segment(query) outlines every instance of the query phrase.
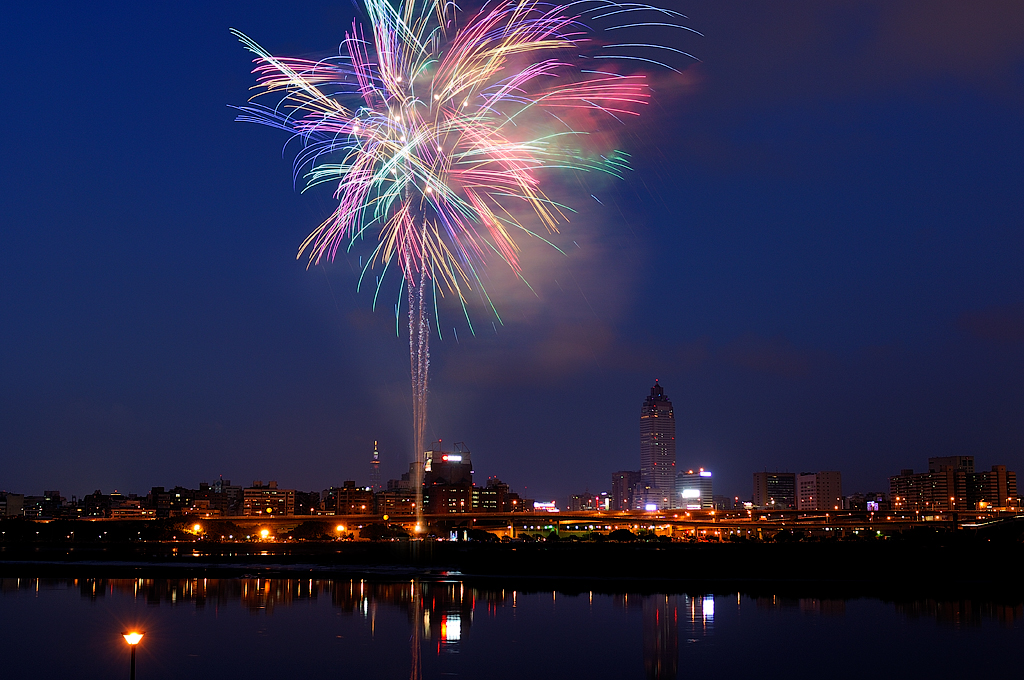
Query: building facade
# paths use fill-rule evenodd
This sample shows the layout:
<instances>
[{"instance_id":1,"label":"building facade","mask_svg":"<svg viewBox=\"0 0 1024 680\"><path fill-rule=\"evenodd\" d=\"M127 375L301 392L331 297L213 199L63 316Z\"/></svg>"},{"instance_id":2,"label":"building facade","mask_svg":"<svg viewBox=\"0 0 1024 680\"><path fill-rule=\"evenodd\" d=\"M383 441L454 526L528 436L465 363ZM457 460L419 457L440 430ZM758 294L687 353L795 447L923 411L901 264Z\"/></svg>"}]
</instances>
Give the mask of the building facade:
<instances>
[{"instance_id":1,"label":"building facade","mask_svg":"<svg viewBox=\"0 0 1024 680\"><path fill-rule=\"evenodd\" d=\"M715 508L712 484L712 472L701 468L697 471L691 470L681 473L677 477L677 498L676 507L691 510L710 510Z\"/></svg>"},{"instance_id":2,"label":"building facade","mask_svg":"<svg viewBox=\"0 0 1024 680\"><path fill-rule=\"evenodd\" d=\"M841 473L837 471L824 471L811 473L801 473L796 476L797 510L831 511L843 509L843 498L841 482Z\"/></svg>"},{"instance_id":3,"label":"building facade","mask_svg":"<svg viewBox=\"0 0 1024 680\"><path fill-rule=\"evenodd\" d=\"M994 465L990 471L975 472L974 456L929 457L929 472L916 474L912 469L902 469L900 474L890 477L890 502L894 510L911 510L921 512L965 511L992 508L1013 508L1020 507L1015 472L1007 470L1005 465Z\"/></svg>"},{"instance_id":4,"label":"building facade","mask_svg":"<svg viewBox=\"0 0 1024 680\"><path fill-rule=\"evenodd\" d=\"M635 492L634 505L640 509L649 509L654 506L658 509L668 509L676 507L676 429L672 404L657 380L642 405L640 416L640 438L641 460L640 481L637 487L639 493Z\"/></svg>"},{"instance_id":5,"label":"building facade","mask_svg":"<svg viewBox=\"0 0 1024 680\"><path fill-rule=\"evenodd\" d=\"M754 472L753 477L753 486L752 503L757 509L777 510L792 510L797 508L796 485L796 474L788 472Z\"/></svg>"},{"instance_id":6,"label":"building facade","mask_svg":"<svg viewBox=\"0 0 1024 680\"><path fill-rule=\"evenodd\" d=\"M615 511L627 511L635 508L634 493L640 479L640 471L619 471L612 474L611 509Z\"/></svg>"},{"instance_id":7,"label":"building facade","mask_svg":"<svg viewBox=\"0 0 1024 680\"><path fill-rule=\"evenodd\" d=\"M424 511L428 514L454 514L472 512L474 505L473 471L470 451L463 443L456 443L454 452L441 450L439 445L424 453L423 496Z\"/></svg>"},{"instance_id":8,"label":"building facade","mask_svg":"<svg viewBox=\"0 0 1024 680\"><path fill-rule=\"evenodd\" d=\"M254 481L252 487L243 489L243 516L250 516L268 515L272 516L287 515L294 515L295 503L295 489L279 489L276 480L264 486L261 481Z\"/></svg>"}]
</instances>

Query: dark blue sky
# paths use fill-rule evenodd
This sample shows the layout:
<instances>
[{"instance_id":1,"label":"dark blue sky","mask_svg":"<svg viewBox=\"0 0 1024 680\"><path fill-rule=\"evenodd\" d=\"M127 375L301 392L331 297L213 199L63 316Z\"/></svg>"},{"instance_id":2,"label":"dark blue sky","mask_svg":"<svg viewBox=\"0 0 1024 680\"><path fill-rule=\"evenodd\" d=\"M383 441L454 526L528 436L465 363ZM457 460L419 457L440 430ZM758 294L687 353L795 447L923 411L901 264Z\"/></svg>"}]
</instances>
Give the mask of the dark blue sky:
<instances>
[{"instance_id":1,"label":"dark blue sky","mask_svg":"<svg viewBox=\"0 0 1024 680\"><path fill-rule=\"evenodd\" d=\"M718 492L749 497L752 471L841 469L846 492L885 489L888 474L925 466L928 455L974 454L979 465L1024 466L1024 5L1018 2L701 2L676 4L706 38L688 37L684 46L703 60L678 77L656 76L657 102L637 123L611 130L635 161L624 183L592 182L585 193L558 185L581 211L559 239L567 255L529 245L527 272L537 296L491 271L505 325L494 328L482 313L475 338L463 329L435 344L428 434L471 446L478 476L498 475L528 495L547 498L607 489L612 471L639 467L638 409L655 376L676 405L679 465L712 468ZM371 443L380 439L387 476L396 476L411 457L407 341L394 334L394 316L355 291L354 259L307 271L294 257L298 244L330 209L329 196L294 192L279 133L234 122L230 105L244 102L251 82L249 56L227 32L236 26L279 55L326 55L334 51L354 11L348 3L60 3L23 3L6 11L0 43L8 84L0 117L5 132L0 207L0 488L23 492L147 491L150 485L196 485L220 474L242 484L258 478L309 490L367 476ZM446 310L442 328L458 325L458 312Z\"/></svg>"}]
</instances>

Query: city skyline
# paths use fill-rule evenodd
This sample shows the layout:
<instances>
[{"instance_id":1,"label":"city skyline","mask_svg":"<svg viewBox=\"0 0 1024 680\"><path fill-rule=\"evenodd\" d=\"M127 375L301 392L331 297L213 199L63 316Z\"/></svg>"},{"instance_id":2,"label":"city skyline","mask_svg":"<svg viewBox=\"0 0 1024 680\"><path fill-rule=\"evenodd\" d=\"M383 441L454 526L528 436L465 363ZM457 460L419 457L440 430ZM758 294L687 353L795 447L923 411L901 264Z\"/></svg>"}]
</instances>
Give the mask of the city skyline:
<instances>
[{"instance_id":1,"label":"city skyline","mask_svg":"<svg viewBox=\"0 0 1024 680\"><path fill-rule=\"evenodd\" d=\"M771 8L752 2L723 5L706 1L670 3L695 31L676 46L701 60L657 79L658 102L634 125L604 130L635 166L621 185L591 184L557 245L529 253L531 292L498 272L489 286L504 321L434 343L428 439L469 442L479 476L497 475L529 497L549 498L608 487L611 472L637 469L636 404L656 377L671 395L677 415L677 469L713 469L716 493L748 495L751 471L842 471L844 491L885 490L888 477L934 456L973 455L980 464L1024 468L1024 215L1021 114L1024 103L1024 7L999 1L968 9L942 2L925 16L910 2L871 2L842 7L802 1ZM0 486L13 491L127 489L216 479L277 479L295 488L317 488L318 480L367 479L370 446L379 440L382 480L399 475L410 463L408 341L355 285L358 255L315 272L294 259L295 245L327 211L327 198L290 189L290 163L274 154L276 135L235 125L229 104L245 100L250 64L227 29L269 37L274 53L330 56L354 16L348 4L220 3L214 7L57 4L12 9L0 50L25 81L19 101L0 113L12 134L0 199L5 208L0 255ZM78 75L85 64L107 64L108 77L98 82Z\"/></svg>"}]
</instances>

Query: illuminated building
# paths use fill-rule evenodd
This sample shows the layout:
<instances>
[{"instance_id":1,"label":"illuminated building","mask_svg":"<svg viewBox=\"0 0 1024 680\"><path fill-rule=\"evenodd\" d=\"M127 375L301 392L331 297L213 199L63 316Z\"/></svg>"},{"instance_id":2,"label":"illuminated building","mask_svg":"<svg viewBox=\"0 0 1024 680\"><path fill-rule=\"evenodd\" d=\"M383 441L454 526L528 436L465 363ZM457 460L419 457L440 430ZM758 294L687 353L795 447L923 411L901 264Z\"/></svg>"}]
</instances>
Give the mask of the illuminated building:
<instances>
[{"instance_id":1,"label":"illuminated building","mask_svg":"<svg viewBox=\"0 0 1024 680\"><path fill-rule=\"evenodd\" d=\"M634 493L640 478L640 471L619 471L612 474L611 509L615 511L626 511L634 509L635 505L634 498Z\"/></svg>"},{"instance_id":2,"label":"illuminated building","mask_svg":"<svg viewBox=\"0 0 1024 680\"><path fill-rule=\"evenodd\" d=\"M490 512L523 512L532 510L532 500L522 498L506 484L496 477L489 478L485 488L477 488L473 482L473 470L470 451L462 442L455 443L453 451L443 451L437 441L430 450L424 452L423 471L423 501L425 514L441 514L466 513L475 511ZM415 493L414 482L417 463L411 463L408 473L403 474L399 480L388 480L387 491L377 494L378 514L403 514L415 512Z\"/></svg>"},{"instance_id":3,"label":"illuminated building","mask_svg":"<svg viewBox=\"0 0 1024 680\"><path fill-rule=\"evenodd\" d=\"M225 498L224 504L225 510L225 514L229 516L237 516L242 514L242 501L243 491L241 485L232 485L230 479L226 480L221 477L213 482L212 486L214 493L223 494Z\"/></svg>"},{"instance_id":4,"label":"illuminated building","mask_svg":"<svg viewBox=\"0 0 1024 680\"><path fill-rule=\"evenodd\" d=\"M200 482L199 489L194 495L193 502L193 509L208 516L215 515L227 515L228 511L227 507L228 497L222 492L218 492L216 486L212 486L205 482Z\"/></svg>"},{"instance_id":5,"label":"illuminated building","mask_svg":"<svg viewBox=\"0 0 1024 680\"><path fill-rule=\"evenodd\" d=\"M841 474L837 471L825 471L813 473L801 473L796 477L797 491L797 510L818 510L829 511L842 509L843 505L842 499Z\"/></svg>"},{"instance_id":6,"label":"illuminated building","mask_svg":"<svg viewBox=\"0 0 1024 680\"><path fill-rule=\"evenodd\" d=\"M410 515L415 514L416 493L410 488L393 487L376 495L377 514L400 515Z\"/></svg>"},{"instance_id":7,"label":"illuminated building","mask_svg":"<svg viewBox=\"0 0 1024 680\"><path fill-rule=\"evenodd\" d=\"M698 471L690 470L677 476L676 492L677 496L677 507L694 510L707 510L714 509L714 501L712 485L712 473L700 467Z\"/></svg>"},{"instance_id":8,"label":"illuminated building","mask_svg":"<svg viewBox=\"0 0 1024 680\"><path fill-rule=\"evenodd\" d=\"M492 512L521 512L526 510L521 498L517 493L511 491L510 486L496 477L490 477L488 481L486 487L482 489L473 487L473 507L475 511Z\"/></svg>"},{"instance_id":9,"label":"illuminated building","mask_svg":"<svg viewBox=\"0 0 1024 680\"><path fill-rule=\"evenodd\" d=\"M346 480L340 488L332 487L324 491L322 495L323 499L322 503L324 511L340 515L365 514L373 514L375 510L375 500L373 492L367 487L357 487L354 480Z\"/></svg>"},{"instance_id":10,"label":"illuminated building","mask_svg":"<svg viewBox=\"0 0 1024 680\"><path fill-rule=\"evenodd\" d=\"M933 511L961 511L992 508L1011 508L1019 506L1015 472L1008 471L1004 465L994 465L990 471L974 472L974 456L929 457L929 471L925 473L914 473L912 469L902 469L900 474L890 477L890 502L894 510Z\"/></svg>"},{"instance_id":11,"label":"illuminated building","mask_svg":"<svg viewBox=\"0 0 1024 680\"><path fill-rule=\"evenodd\" d=\"M594 511L607 509L601 506L601 496L587 492L570 496L569 511L575 512L580 511Z\"/></svg>"},{"instance_id":12,"label":"illuminated building","mask_svg":"<svg viewBox=\"0 0 1024 680\"><path fill-rule=\"evenodd\" d=\"M784 472L754 472L753 477L753 488L752 501L755 508L773 510L796 509L796 473Z\"/></svg>"},{"instance_id":13,"label":"illuminated building","mask_svg":"<svg viewBox=\"0 0 1024 680\"><path fill-rule=\"evenodd\" d=\"M1007 470L1005 465L993 465L990 471L975 474L983 480L980 485L982 494L978 500L992 507L1019 507L1019 500L1017 488L1016 473Z\"/></svg>"},{"instance_id":14,"label":"illuminated building","mask_svg":"<svg viewBox=\"0 0 1024 680\"><path fill-rule=\"evenodd\" d=\"M111 518L124 519L151 518L156 516L155 510L144 507L142 499L136 498L127 498L111 508Z\"/></svg>"},{"instance_id":15,"label":"illuminated building","mask_svg":"<svg viewBox=\"0 0 1024 680\"><path fill-rule=\"evenodd\" d=\"M377 441L375 441L371 462L370 481L370 489L375 493L382 491L383 489L381 482L380 469L380 462Z\"/></svg>"},{"instance_id":16,"label":"illuminated building","mask_svg":"<svg viewBox=\"0 0 1024 680\"><path fill-rule=\"evenodd\" d=\"M441 450L439 442L424 454L424 481L423 500L425 512L429 514L450 514L472 512L474 499L472 475L473 471L469 449L462 443L456 443L454 452Z\"/></svg>"},{"instance_id":17,"label":"illuminated building","mask_svg":"<svg viewBox=\"0 0 1024 680\"><path fill-rule=\"evenodd\" d=\"M435 444L436 448L424 452L424 481L425 487L440 483L449 485L467 483L472 485L472 476L473 472L470 452L463 442L455 443L455 452L440 450L440 443Z\"/></svg>"},{"instance_id":18,"label":"illuminated building","mask_svg":"<svg viewBox=\"0 0 1024 680\"><path fill-rule=\"evenodd\" d=\"M268 485L264 486L261 481L254 481L252 487L243 489L243 516L250 516L269 515L273 516L284 515L294 515L295 497L295 489L279 489L276 481L271 481Z\"/></svg>"},{"instance_id":19,"label":"illuminated building","mask_svg":"<svg viewBox=\"0 0 1024 680\"><path fill-rule=\"evenodd\" d=\"M22 503L23 503L22 514L26 517L36 519L50 519L60 516L61 511L65 503L65 498L61 496L59 491L55 490L45 490L43 496L37 496L29 495L23 496Z\"/></svg>"},{"instance_id":20,"label":"illuminated building","mask_svg":"<svg viewBox=\"0 0 1024 680\"><path fill-rule=\"evenodd\" d=\"M641 408L640 421L641 466L639 483L640 497L634 498L634 503L640 510L654 504L659 510L675 507L676 491L676 459L675 424L672 403L665 395L657 379Z\"/></svg>"}]
</instances>

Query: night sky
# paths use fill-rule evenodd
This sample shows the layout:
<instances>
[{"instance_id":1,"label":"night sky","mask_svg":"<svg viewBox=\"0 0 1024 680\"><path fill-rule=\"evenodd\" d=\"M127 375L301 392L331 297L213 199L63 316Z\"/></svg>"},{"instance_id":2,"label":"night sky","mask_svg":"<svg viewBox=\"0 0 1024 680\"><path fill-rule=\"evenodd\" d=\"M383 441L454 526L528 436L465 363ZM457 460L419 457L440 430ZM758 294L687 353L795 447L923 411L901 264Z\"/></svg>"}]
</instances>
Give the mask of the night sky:
<instances>
[{"instance_id":1,"label":"night sky","mask_svg":"<svg viewBox=\"0 0 1024 680\"><path fill-rule=\"evenodd\" d=\"M673 3L704 36L679 36L677 45L702 59L655 75L656 102L626 126L609 125L607 135L632 156L634 171L622 182L552 176L550 187L580 211L556 241L567 254L529 243L524 257L535 296L496 265L489 272L504 326L478 308L474 337L457 309L441 309L443 341L434 341L428 436L469 445L479 481L496 474L530 498L609 489L612 471L639 468L638 408L657 377L676 407L678 466L712 468L717 492L749 498L754 470L841 470L844 492L887 490L887 477L903 468L924 469L931 455L973 454L981 469L997 463L1024 469L1024 2L724 2ZM412 456L408 339L396 336L391 301L373 312L371 295L355 291L359 251L309 271L295 256L299 243L332 209L329 192L300 195L293 187L284 133L232 121L252 82L250 56L227 31L237 27L277 54L323 57L334 53L355 11L348 2L100 2L21 3L4 11L0 44L6 76L0 225L0 488L23 493L145 492L154 485L195 487L220 475L237 483L274 479L288 488L321 489L350 478L366 484L373 441L380 440L385 478L398 476Z\"/></svg>"}]
</instances>

